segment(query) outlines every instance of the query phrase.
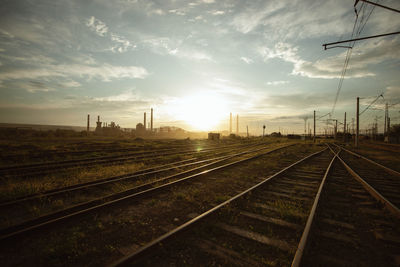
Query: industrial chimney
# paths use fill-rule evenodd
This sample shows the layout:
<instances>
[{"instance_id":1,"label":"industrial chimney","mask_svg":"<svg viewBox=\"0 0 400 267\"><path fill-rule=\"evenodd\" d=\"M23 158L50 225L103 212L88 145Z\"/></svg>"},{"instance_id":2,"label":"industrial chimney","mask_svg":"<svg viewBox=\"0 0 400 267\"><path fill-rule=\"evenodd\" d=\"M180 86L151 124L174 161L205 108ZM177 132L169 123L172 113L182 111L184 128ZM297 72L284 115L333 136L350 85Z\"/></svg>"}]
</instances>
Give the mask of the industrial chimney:
<instances>
[{"instance_id":1,"label":"industrial chimney","mask_svg":"<svg viewBox=\"0 0 400 267\"><path fill-rule=\"evenodd\" d=\"M144 128L146 131L146 112L144 112L144 121L143 126L144 124Z\"/></svg>"},{"instance_id":2,"label":"industrial chimney","mask_svg":"<svg viewBox=\"0 0 400 267\"><path fill-rule=\"evenodd\" d=\"M88 114L87 117L87 132L89 132L90 122L90 114Z\"/></svg>"},{"instance_id":3,"label":"industrial chimney","mask_svg":"<svg viewBox=\"0 0 400 267\"><path fill-rule=\"evenodd\" d=\"M150 127L152 133L153 131L153 108L151 108L151 122Z\"/></svg>"},{"instance_id":4,"label":"industrial chimney","mask_svg":"<svg viewBox=\"0 0 400 267\"><path fill-rule=\"evenodd\" d=\"M229 132L231 135L232 131L232 113L230 113L230 125Z\"/></svg>"},{"instance_id":5,"label":"industrial chimney","mask_svg":"<svg viewBox=\"0 0 400 267\"><path fill-rule=\"evenodd\" d=\"M237 121L236 134L239 135L239 116L237 113Z\"/></svg>"}]
</instances>

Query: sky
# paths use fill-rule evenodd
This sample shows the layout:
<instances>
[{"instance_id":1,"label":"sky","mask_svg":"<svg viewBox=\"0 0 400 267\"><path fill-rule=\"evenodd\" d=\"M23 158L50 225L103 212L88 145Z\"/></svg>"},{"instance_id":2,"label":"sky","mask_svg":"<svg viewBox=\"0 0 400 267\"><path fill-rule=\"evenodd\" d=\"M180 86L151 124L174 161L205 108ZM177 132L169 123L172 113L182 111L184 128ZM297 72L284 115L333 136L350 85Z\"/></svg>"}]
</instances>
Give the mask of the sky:
<instances>
[{"instance_id":1,"label":"sky","mask_svg":"<svg viewBox=\"0 0 400 267\"><path fill-rule=\"evenodd\" d=\"M389 102L391 123L400 123L400 67L400 35L357 42L353 48L349 63L335 108L333 107L347 52L346 48L323 49L322 44L351 38L356 16L352 0L271 0L267 1L217 0L196 0L191 1L169 0L150 1L138 0L68 0L3 0L0 9L0 122L85 126L88 113L93 127L98 114L104 122L114 121L123 128L134 127L143 120L143 111L149 119L150 108L154 108L154 126L175 126L190 130L229 130L229 112L235 117L239 113L240 131L245 132L247 124L251 134L262 133L262 125L266 125L267 133L280 130L285 133L303 133L305 118L312 125L311 119L314 109L319 117L331 112L330 118L342 121L346 111L348 123L355 117L356 97L360 97L361 111L379 95L384 94L361 117L361 128L368 128L377 118L381 132L383 127L384 103ZM400 14L359 2L356 35L360 37L398 31L400 27ZM380 0L380 4L400 9L400 0ZM327 123L317 120L317 131L322 133Z\"/></svg>"}]
</instances>

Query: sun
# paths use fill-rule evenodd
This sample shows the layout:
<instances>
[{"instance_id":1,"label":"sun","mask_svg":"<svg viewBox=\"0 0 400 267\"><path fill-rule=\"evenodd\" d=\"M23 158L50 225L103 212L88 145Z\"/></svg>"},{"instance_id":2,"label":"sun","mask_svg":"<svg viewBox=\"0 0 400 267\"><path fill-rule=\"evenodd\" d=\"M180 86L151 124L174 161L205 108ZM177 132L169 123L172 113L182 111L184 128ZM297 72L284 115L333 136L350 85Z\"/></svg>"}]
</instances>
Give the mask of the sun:
<instances>
[{"instance_id":1,"label":"sun","mask_svg":"<svg viewBox=\"0 0 400 267\"><path fill-rule=\"evenodd\" d=\"M174 108L175 112L175 117L180 120L182 120L190 126L194 130L208 131L213 130L220 124L223 119L227 118L228 114L227 106L227 102L225 98L218 94L213 92L208 91L204 91L191 95L180 98L177 102Z\"/></svg>"}]
</instances>

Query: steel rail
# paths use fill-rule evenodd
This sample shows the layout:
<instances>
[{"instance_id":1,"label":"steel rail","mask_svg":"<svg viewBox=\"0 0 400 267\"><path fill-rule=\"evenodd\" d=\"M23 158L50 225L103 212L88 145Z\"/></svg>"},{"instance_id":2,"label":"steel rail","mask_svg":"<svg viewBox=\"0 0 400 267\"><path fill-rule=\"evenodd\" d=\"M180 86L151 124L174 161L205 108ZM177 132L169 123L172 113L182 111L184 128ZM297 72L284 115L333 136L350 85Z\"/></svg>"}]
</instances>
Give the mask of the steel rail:
<instances>
[{"instance_id":1,"label":"steel rail","mask_svg":"<svg viewBox=\"0 0 400 267\"><path fill-rule=\"evenodd\" d=\"M360 182L363 187L379 202L383 204L386 209L390 211L393 215L399 218L400 218L400 209L397 207L382 195L353 170L337 153L337 157L341 162L350 174L359 182Z\"/></svg>"},{"instance_id":2,"label":"steel rail","mask_svg":"<svg viewBox=\"0 0 400 267\"><path fill-rule=\"evenodd\" d=\"M197 223L201 220L207 217L236 200L240 198L264 184L270 181L274 178L278 176L308 159L324 152L327 148L323 149L323 150L316 152L301 159L287 167L279 171L260 182L218 205L201 214L185 223L174 229L157 238L143 246L133 253L130 254L109 265L113 267L120 266L124 266L129 265L128 261L139 258L147 253L156 246L162 242L167 240L176 234L185 230Z\"/></svg>"},{"instance_id":3,"label":"steel rail","mask_svg":"<svg viewBox=\"0 0 400 267\"><path fill-rule=\"evenodd\" d=\"M31 169L29 173L26 173L22 176L27 176L40 175L44 174L49 173L58 169L64 168L66 169L74 167L85 167L94 165L99 164L103 164L110 165L121 162L132 162L147 161L151 161L160 158L164 158L165 156L182 155L188 155L204 153L211 153L215 151L221 151L227 148L219 148L217 149L212 149L199 151L195 151L191 150L187 152L183 152L181 151L162 154L158 154L157 156L149 155L141 157L119 158L107 160L88 162L81 164L73 164L52 166L48 167L44 167L44 169L36 170L40 167L35 167ZM7 174L12 175L17 175L21 173L15 174L16 170L12 170L14 171ZM252 144L252 146L258 146L262 144ZM24 169L18 170L20 171Z\"/></svg>"},{"instance_id":4,"label":"steel rail","mask_svg":"<svg viewBox=\"0 0 400 267\"><path fill-rule=\"evenodd\" d=\"M315 215L316 211L319 201L321 193L329 172L330 172L331 167L337 156L337 155L338 154L331 150L334 154L334 156L331 161L325 172L324 176L320 185L317 193L314 199L314 202L309 215L302 235L297 249L293 260L291 266L294 267L299 267L301 262L302 257L306 246L310 231Z\"/></svg>"},{"instance_id":5,"label":"steel rail","mask_svg":"<svg viewBox=\"0 0 400 267\"><path fill-rule=\"evenodd\" d=\"M77 166L81 166L92 163L94 164L101 163L107 160L112 159L110 160L120 161L134 159L141 159L150 156L159 152L169 151L172 149L165 148L167 149L149 151L145 152L139 152L131 153L123 155L111 155L107 156L93 157L81 159L77 159L58 161L53 161L37 163L21 165L17 165L5 167L0 168L0 172L15 171L23 169L31 169L44 167L45 168L53 167L56 168L65 167L69 165L72 167ZM174 155L174 154L207 152L212 151L219 149L223 149L227 148L226 145L225 147L215 148L209 148L203 149L199 151L196 149L192 149L180 150L166 153L158 154L156 155L159 156Z\"/></svg>"},{"instance_id":6,"label":"steel rail","mask_svg":"<svg viewBox=\"0 0 400 267\"><path fill-rule=\"evenodd\" d=\"M59 222L63 221L70 218L104 208L121 202L130 199L148 194L150 194L188 180L218 170L251 160L294 145L295 144L290 144L243 159L232 162L193 174L155 187L148 188L138 192L130 193L139 188L135 188L106 196L101 198L82 203L64 210L40 217L0 230L0 240L4 240L25 233ZM149 186L150 184L140 185L139 187Z\"/></svg>"},{"instance_id":7,"label":"steel rail","mask_svg":"<svg viewBox=\"0 0 400 267\"><path fill-rule=\"evenodd\" d=\"M361 158L377 166L382 168L386 171L390 173L400 177L400 172L397 171L385 166L370 159L364 156L349 150L343 147L336 144L333 144L338 147L339 147L343 150L359 158Z\"/></svg>"},{"instance_id":8,"label":"steel rail","mask_svg":"<svg viewBox=\"0 0 400 267\"><path fill-rule=\"evenodd\" d=\"M176 174L177 176L191 172L208 166L219 162L242 154L249 153L259 150L253 150L251 151L246 151L224 156L217 157L209 159L201 160L171 167L167 168L161 168L169 165L175 165L178 163L182 163L190 160L185 160L164 165L157 169L153 168L149 168L147 172L143 170L130 174L111 177L93 181L82 183L60 188L46 191L12 200L6 202L0 203L0 207L3 207L23 202L30 200L52 196L59 194L70 192L81 189L86 189L91 187L96 186L128 180L142 176L159 173L175 169L203 163L212 161L216 161L215 162L201 166L185 171ZM167 178L171 178L175 176L170 176ZM266 148L264 148L258 149L262 150Z\"/></svg>"}]
</instances>

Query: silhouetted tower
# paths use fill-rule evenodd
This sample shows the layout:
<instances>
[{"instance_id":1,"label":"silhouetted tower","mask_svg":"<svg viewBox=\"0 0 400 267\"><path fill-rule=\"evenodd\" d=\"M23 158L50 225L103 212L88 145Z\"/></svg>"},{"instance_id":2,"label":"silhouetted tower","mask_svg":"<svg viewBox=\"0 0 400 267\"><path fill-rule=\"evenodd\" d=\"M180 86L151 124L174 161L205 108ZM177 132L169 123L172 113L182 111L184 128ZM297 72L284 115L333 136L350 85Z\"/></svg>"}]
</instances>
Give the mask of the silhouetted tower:
<instances>
[{"instance_id":1,"label":"silhouetted tower","mask_svg":"<svg viewBox=\"0 0 400 267\"><path fill-rule=\"evenodd\" d=\"M151 122L150 127L152 133L153 131L153 108L151 108Z\"/></svg>"},{"instance_id":2,"label":"silhouetted tower","mask_svg":"<svg viewBox=\"0 0 400 267\"><path fill-rule=\"evenodd\" d=\"M236 129L236 134L239 135L239 116L237 113L237 119L236 120L237 124Z\"/></svg>"},{"instance_id":3,"label":"silhouetted tower","mask_svg":"<svg viewBox=\"0 0 400 267\"><path fill-rule=\"evenodd\" d=\"M98 119L96 123L96 128L101 128L102 124L102 122L100 122L100 116L98 116Z\"/></svg>"},{"instance_id":4,"label":"silhouetted tower","mask_svg":"<svg viewBox=\"0 0 400 267\"><path fill-rule=\"evenodd\" d=\"M89 132L90 122L90 114L88 114L87 117L87 132Z\"/></svg>"},{"instance_id":5,"label":"silhouetted tower","mask_svg":"<svg viewBox=\"0 0 400 267\"><path fill-rule=\"evenodd\" d=\"M230 113L230 125L229 132L231 135L232 131L232 113Z\"/></svg>"},{"instance_id":6,"label":"silhouetted tower","mask_svg":"<svg viewBox=\"0 0 400 267\"><path fill-rule=\"evenodd\" d=\"M146 112L144 112L144 121L143 126L144 124L144 128L146 131Z\"/></svg>"}]
</instances>

